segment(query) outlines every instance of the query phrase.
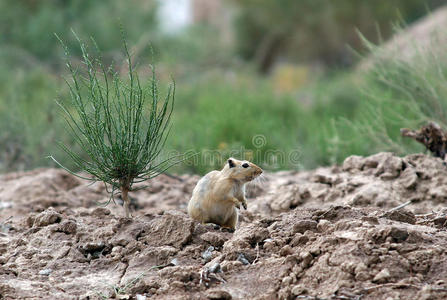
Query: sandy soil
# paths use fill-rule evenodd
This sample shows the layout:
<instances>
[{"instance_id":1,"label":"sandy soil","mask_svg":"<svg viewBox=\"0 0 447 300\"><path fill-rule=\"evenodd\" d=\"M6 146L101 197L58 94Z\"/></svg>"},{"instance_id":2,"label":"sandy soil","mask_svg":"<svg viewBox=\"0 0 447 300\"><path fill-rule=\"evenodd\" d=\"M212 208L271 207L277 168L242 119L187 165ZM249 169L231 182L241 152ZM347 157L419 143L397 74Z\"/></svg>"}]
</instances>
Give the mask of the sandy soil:
<instances>
[{"instance_id":1,"label":"sandy soil","mask_svg":"<svg viewBox=\"0 0 447 300\"><path fill-rule=\"evenodd\" d=\"M109 200L104 186L98 183L91 185L58 169L39 169L28 172L12 173L0 176L0 299L222 299L375 299L447 299L447 224L445 203L447 198L447 168L440 159L422 155L413 155L401 158L386 152L367 157L350 156L343 165L306 172L282 172L267 174L263 181L248 188L248 211L241 211L241 223L234 233L194 222L186 215L186 206L193 188L199 177L186 175L174 178L163 175L147 183L149 188L132 193L134 219L123 218L123 209L119 204L102 207L97 203ZM400 209L392 209L408 201L409 205Z\"/></svg>"}]
</instances>

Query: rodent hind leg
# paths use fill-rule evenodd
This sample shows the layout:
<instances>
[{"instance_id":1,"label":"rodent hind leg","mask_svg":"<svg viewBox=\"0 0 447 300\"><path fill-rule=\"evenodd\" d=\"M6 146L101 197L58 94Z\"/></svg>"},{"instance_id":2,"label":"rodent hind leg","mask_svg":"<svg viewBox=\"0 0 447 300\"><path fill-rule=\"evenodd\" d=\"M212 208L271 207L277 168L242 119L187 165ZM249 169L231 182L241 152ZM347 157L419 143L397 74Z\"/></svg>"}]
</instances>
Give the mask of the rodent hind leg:
<instances>
[{"instance_id":1,"label":"rodent hind leg","mask_svg":"<svg viewBox=\"0 0 447 300\"><path fill-rule=\"evenodd\" d=\"M221 226L218 224L210 222L201 222L201 224L208 228L214 229L217 230L221 229Z\"/></svg>"},{"instance_id":2,"label":"rodent hind leg","mask_svg":"<svg viewBox=\"0 0 447 300\"><path fill-rule=\"evenodd\" d=\"M234 231L238 222L238 213L236 209L234 207L233 212L231 215L224 224L221 225L223 226L221 227L230 229L230 231Z\"/></svg>"}]
</instances>

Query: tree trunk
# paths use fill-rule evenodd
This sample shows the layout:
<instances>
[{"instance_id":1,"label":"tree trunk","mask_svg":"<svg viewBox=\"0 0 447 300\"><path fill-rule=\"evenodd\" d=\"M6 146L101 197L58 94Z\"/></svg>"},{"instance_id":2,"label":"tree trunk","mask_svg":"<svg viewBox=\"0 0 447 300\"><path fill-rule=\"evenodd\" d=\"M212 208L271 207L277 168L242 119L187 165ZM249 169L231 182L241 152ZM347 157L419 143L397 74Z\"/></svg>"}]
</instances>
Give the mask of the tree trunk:
<instances>
[{"instance_id":1,"label":"tree trunk","mask_svg":"<svg viewBox=\"0 0 447 300\"><path fill-rule=\"evenodd\" d=\"M130 212L130 200L128 196L128 194L129 188L126 186L121 186L121 188L123 204L125 210L125 214L126 218L127 218L131 217Z\"/></svg>"}]
</instances>

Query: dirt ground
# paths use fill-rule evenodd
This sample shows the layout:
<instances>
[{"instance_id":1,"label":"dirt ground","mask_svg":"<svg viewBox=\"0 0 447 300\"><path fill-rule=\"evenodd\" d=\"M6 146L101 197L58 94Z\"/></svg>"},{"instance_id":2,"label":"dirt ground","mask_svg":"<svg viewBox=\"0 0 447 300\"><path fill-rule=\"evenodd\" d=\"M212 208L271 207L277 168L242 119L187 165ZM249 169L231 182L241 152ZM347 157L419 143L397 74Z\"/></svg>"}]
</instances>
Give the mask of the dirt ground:
<instances>
[{"instance_id":1,"label":"dirt ground","mask_svg":"<svg viewBox=\"0 0 447 300\"><path fill-rule=\"evenodd\" d=\"M420 154L401 158L389 153L381 153L368 157L350 156L342 165L305 172L282 172L266 174L263 180L248 188L248 210L241 211L241 222L234 233L194 222L186 215L186 205L199 176L170 177L162 175L148 183L149 188L132 193L134 219L124 219L121 205L98 206L98 202L108 201L108 196L103 184L90 184L57 169L39 169L28 172L12 173L0 176L0 299L223 299L363 299L447 299L447 224L445 203L447 198L447 168L440 159ZM393 209L404 203L410 204L403 208Z\"/></svg>"}]
</instances>

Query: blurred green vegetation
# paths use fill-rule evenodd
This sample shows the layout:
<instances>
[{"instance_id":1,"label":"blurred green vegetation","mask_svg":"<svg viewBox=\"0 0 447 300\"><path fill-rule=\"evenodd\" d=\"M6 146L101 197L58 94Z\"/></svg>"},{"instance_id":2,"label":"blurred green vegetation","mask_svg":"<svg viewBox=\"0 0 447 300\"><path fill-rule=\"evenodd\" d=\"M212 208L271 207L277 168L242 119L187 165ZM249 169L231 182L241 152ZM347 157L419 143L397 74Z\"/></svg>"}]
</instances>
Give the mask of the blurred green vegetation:
<instances>
[{"instance_id":1,"label":"blurred green vegetation","mask_svg":"<svg viewBox=\"0 0 447 300\"><path fill-rule=\"evenodd\" d=\"M61 112L54 100L69 98L64 81L62 50L53 33L58 33L67 43L75 59L80 54L70 28L85 40L93 36L104 54L105 64L112 63L118 73L125 68L120 42L119 23L123 24L133 54L143 78L150 75L147 65L155 60L158 76L162 84L172 76L176 81L177 90L172 129L166 145L166 152L200 153L199 157L175 168L175 172L203 173L220 166L222 160L231 155L252 160L270 170L311 168L340 162L347 156L354 154L365 155L381 151L394 151L400 154L422 151L420 146L399 136L400 127L416 128L427 120L434 120L445 126L447 56L429 53L407 62L399 59L375 59L371 69L361 70L352 65L357 59L346 47L347 43L365 54L379 51L375 45L379 40L377 26L385 39L392 35L391 23L400 19L410 23L440 5L443 1L360 1L356 0L330 1L225 1L236 8L234 25L235 38L232 44L221 42L219 28L210 24L194 24L177 34L164 34L157 23L157 1L37 1L0 1L0 172L54 165L45 157L50 154L69 167L73 167L63 151L58 148L57 141L76 147L66 129ZM278 31L282 40L277 50L268 48ZM371 43L362 44L355 28L359 29ZM261 145L254 145L253 139L260 136L264 139ZM290 159L290 153L298 153L298 162Z\"/></svg>"},{"instance_id":2,"label":"blurred green vegetation","mask_svg":"<svg viewBox=\"0 0 447 300\"><path fill-rule=\"evenodd\" d=\"M353 28L361 32L373 42L378 42L380 38L387 39L392 33L392 23L399 21L410 23L424 15L430 10L446 2L438 0L393 0L389 1L347 0L328 1L322 0L303 0L299 1L281 0L274 1L266 0L232 0L241 7L236 19L237 29L237 50L244 58L255 62L261 72L267 72L271 70L278 57L290 57L301 60L318 62L328 65L350 65L355 62L353 54L346 45L357 50L362 48L361 42Z\"/></svg>"}]
</instances>

